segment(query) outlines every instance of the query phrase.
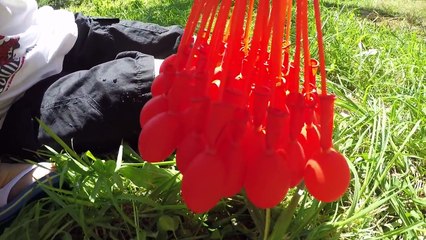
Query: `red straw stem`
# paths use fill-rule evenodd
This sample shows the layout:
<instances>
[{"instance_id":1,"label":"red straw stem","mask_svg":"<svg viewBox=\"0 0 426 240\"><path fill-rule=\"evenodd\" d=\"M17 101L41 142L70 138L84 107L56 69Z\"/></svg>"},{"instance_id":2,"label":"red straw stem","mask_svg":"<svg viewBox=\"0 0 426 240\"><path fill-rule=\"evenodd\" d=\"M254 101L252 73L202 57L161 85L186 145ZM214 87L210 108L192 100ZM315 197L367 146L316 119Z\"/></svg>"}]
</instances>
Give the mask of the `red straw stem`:
<instances>
[{"instance_id":1,"label":"red straw stem","mask_svg":"<svg viewBox=\"0 0 426 240\"><path fill-rule=\"evenodd\" d=\"M201 14L201 10L207 1L208 0L195 0L190 13L188 19L185 29L183 33L182 40L179 46L178 51L180 53L182 53L187 46L194 33L196 27Z\"/></svg>"},{"instance_id":2,"label":"red straw stem","mask_svg":"<svg viewBox=\"0 0 426 240\"><path fill-rule=\"evenodd\" d=\"M191 64L194 62L190 60L193 58L197 58L199 54L198 53L200 45L205 44L207 43L207 39L210 33L210 29L212 21L214 18L215 13L218 5L218 0L211 0L209 1L208 1L203 9L202 18L199 29L197 34L197 38L195 43L191 50L191 53L188 60L186 64L186 68L188 69L192 67ZM209 19L210 19L208 27L207 24Z\"/></svg>"},{"instance_id":3,"label":"red straw stem","mask_svg":"<svg viewBox=\"0 0 426 240\"><path fill-rule=\"evenodd\" d=\"M261 44L260 49L260 53L263 58L263 59L267 59L268 54L268 49L270 38L271 32L272 34L273 23L273 19L272 14L270 9L270 11L268 21L269 22L265 23L266 27L266 31L263 31L262 41Z\"/></svg>"},{"instance_id":4,"label":"red straw stem","mask_svg":"<svg viewBox=\"0 0 426 240\"><path fill-rule=\"evenodd\" d=\"M321 19L320 11L319 0L314 0L314 8L316 24L316 28L317 32L319 56L321 80L321 91L322 95L327 95L326 80L325 58L324 47Z\"/></svg>"},{"instance_id":5,"label":"red straw stem","mask_svg":"<svg viewBox=\"0 0 426 240\"><path fill-rule=\"evenodd\" d=\"M213 8L212 7L212 12L210 13L210 17L207 29L209 30L205 32L207 33L208 31L209 35L207 36L204 37L210 37L210 33L212 33L212 28L214 20L215 20L216 12L219 7L219 1L217 0L216 1Z\"/></svg>"},{"instance_id":6,"label":"red straw stem","mask_svg":"<svg viewBox=\"0 0 426 240\"><path fill-rule=\"evenodd\" d=\"M263 34L267 30L263 27L267 24L269 16L269 0L260 0L258 4L258 10L252 38L251 41L251 47L249 55L249 68L255 68L257 60L258 62L259 60L259 50L261 46Z\"/></svg>"},{"instance_id":7,"label":"red straw stem","mask_svg":"<svg viewBox=\"0 0 426 240\"><path fill-rule=\"evenodd\" d=\"M217 51L219 51L219 47L223 44L224 34L225 29L227 25L227 22L232 2L231 0L223 0L220 7L213 32L212 35L210 43L211 48L210 49L208 61L209 61L208 68L209 74L213 75L215 67L217 66L218 62L217 56L218 56L222 53ZM216 56L215 59L211 57Z\"/></svg>"},{"instance_id":8,"label":"red straw stem","mask_svg":"<svg viewBox=\"0 0 426 240\"><path fill-rule=\"evenodd\" d=\"M245 31L244 46L244 54L247 55L248 53L248 44L250 36L250 29L252 21L252 17L254 6L254 0L250 0L249 5L247 20Z\"/></svg>"},{"instance_id":9,"label":"red straw stem","mask_svg":"<svg viewBox=\"0 0 426 240\"><path fill-rule=\"evenodd\" d=\"M287 5L286 14L286 18L287 16L286 23L286 43L287 45L290 41L291 27L292 9L292 0L287 0L286 7Z\"/></svg>"},{"instance_id":10,"label":"red straw stem","mask_svg":"<svg viewBox=\"0 0 426 240\"><path fill-rule=\"evenodd\" d=\"M234 76L229 76L229 75L235 67L235 58L238 61L239 52L241 48L241 38L243 37L244 29L242 28L244 21L245 13L247 4L247 0L240 0L236 1L230 22L230 32L231 34L228 40L228 48L225 55L223 62L222 82L219 91L219 98L222 99L224 90L230 86L230 82L228 80L234 81Z\"/></svg>"},{"instance_id":11,"label":"red straw stem","mask_svg":"<svg viewBox=\"0 0 426 240\"><path fill-rule=\"evenodd\" d=\"M303 9L302 9L304 14L302 14L303 18L302 29L303 47L304 55L304 86L307 97L309 100L310 92L310 85L311 69L310 65L311 65L310 61L311 61L309 49L309 45L308 14L308 2L304 0L303 3Z\"/></svg>"},{"instance_id":12,"label":"red straw stem","mask_svg":"<svg viewBox=\"0 0 426 240\"><path fill-rule=\"evenodd\" d=\"M289 67L290 57L290 42L291 28L292 8L292 0L287 0L286 5L287 6L286 11L286 17L285 32L285 36L284 55L283 64L285 72L284 71L284 76L288 76L289 75L290 65Z\"/></svg>"},{"instance_id":13,"label":"red straw stem","mask_svg":"<svg viewBox=\"0 0 426 240\"><path fill-rule=\"evenodd\" d=\"M262 20L259 25L254 31L258 31L259 28L261 34L258 48L257 49L253 49L258 55L258 61L260 61L259 65L263 65L266 61L268 57L268 51L269 41L272 30L272 19L270 6L268 0L265 0L264 3L263 8L264 6L264 13L263 11L264 16L262 16L261 20Z\"/></svg>"},{"instance_id":14,"label":"red straw stem","mask_svg":"<svg viewBox=\"0 0 426 240\"><path fill-rule=\"evenodd\" d=\"M219 60L222 53L221 46L223 43L223 37L232 1L230 0L225 0L221 2L221 6L218 12L218 16L216 20L215 26L211 38L209 51L207 59L207 80L204 87L205 95L207 95L209 91L208 88L213 80L215 68L218 66Z\"/></svg>"},{"instance_id":15,"label":"red straw stem","mask_svg":"<svg viewBox=\"0 0 426 240\"><path fill-rule=\"evenodd\" d=\"M266 86L268 78L269 78L268 65L267 61L269 57L268 47L269 45L269 41L272 30L273 22L269 6L269 2L268 4L268 9L264 12L268 14L265 17L265 18L263 26L261 26L262 30L262 35L260 44L258 48L257 55L257 60L255 65L261 73L260 77L256 79L255 85ZM266 28L264 27L266 24Z\"/></svg>"},{"instance_id":16,"label":"red straw stem","mask_svg":"<svg viewBox=\"0 0 426 240\"><path fill-rule=\"evenodd\" d=\"M284 34L284 30L286 11L286 6L283 6L284 2L280 0L273 0L272 12L273 20L273 35L271 45L270 68L270 79L273 81L271 82L272 96L271 105L274 107L278 105L278 99L283 100L286 98L281 98L276 96L277 94L281 95L285 93L277 91L276 86L281 84L283 55L282 48Z\"/></svg>"},{"instance_id":17,"label":"red straw stem","mask_svg":"<svg viewBox=\"0 0 426 240\"><path fill-rule=\"evenodd\" d=\"M273 35L271 45L270 67L270 71L271 77L273 81L277 81L281 76L282 51L282 40L284 35L285 13L285 9L282 5L283 2L280 0L273 0L272 12L273 20ZM276 82L271 83L274 85Z\"/></svg>"},{"instance_id":18,"label":"red straw stem","mask_svg":"<svg viewBox=\"0 0 426 240\"><path fill-rule=\"evenodd\" d=\"M229 60L235 59L237 53L240 51L241 47L241 40L244 34L244 28L242 27L244 23L245 11L246 13L247 0L238 0L235 4L233 13L230 24L231 24L231 36L228 40L229 48L231 55L229 55Z\"/></svg>"},{"instance_id":19,"label":"red straw stem","mask_svg":"<svg viewBox=\"0 0 426 240\"><path fill-rule=\"evenodd\" d=\"M301 1L297 1L296 4L297 8L296 21L296 43L294 61L294 72L293 77L289 78L289 90L291 93L295 93L299 92L299 86L300 64L300 58L301 46L302 24L302 10Z\"/></svg>"}]
</instances>

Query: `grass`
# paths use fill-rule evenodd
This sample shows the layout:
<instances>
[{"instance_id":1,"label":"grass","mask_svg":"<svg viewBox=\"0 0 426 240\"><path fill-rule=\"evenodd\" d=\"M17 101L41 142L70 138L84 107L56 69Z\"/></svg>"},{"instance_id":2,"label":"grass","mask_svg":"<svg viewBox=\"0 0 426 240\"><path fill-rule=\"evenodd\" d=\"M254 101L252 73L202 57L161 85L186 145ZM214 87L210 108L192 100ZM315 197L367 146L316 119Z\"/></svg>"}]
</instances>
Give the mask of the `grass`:
<instances>
[{"instance_id":1,"label":"grass","mask_svg":"<svg viewBox=\"0 0 426 240\"><path fill-rule=\"evenodd\" d=\"M408 1L400 0L374 0L376 1L368 0L344 0L346 1L339 0L335 1L325 0L326 5L343 6L357 10L362 16L370 19L376 22L381 22L383 21L391 25L395 24L407 26L414 25L420 26L424 28L426 25L426 2L422 0L406 0Z\"/></svg>"},{"instance_id":2,"label":"grass","mask_svg":"<svg viewBox=\"0 0 426 240\"><path fill-rule=\"evenodd\" d=\"M137 153L125 146L117 156L98 158L88 152L78 155L70 149L57 153L49 149L40 153L57 163L65 181L74 188L58 190L46 187L48 197L28 205L4 232L0 239L242 239L262 239L270 226L270 239L328 239L425 239L426 233L426 102L426 37L424 21L426 14L423 1L373 1L369 0L353 1L323 0L322 4L328 73L331 90L338 96L336 111L334 140L336 148L348 158L352 174L350 189L339 201L329 204L322 203L312 199L303 188L291 191L281 205L269 211L254 208L242 195L223 200L209 214L195 215L188 211L179 196L181 175L176 171L173 156L166 162L155 165L142 162ZM154 0L86 1L70 1L69 9L91 15L114 16L166 24L184 24L192 1L182 0Z\"/></svg>"}]
</instances>

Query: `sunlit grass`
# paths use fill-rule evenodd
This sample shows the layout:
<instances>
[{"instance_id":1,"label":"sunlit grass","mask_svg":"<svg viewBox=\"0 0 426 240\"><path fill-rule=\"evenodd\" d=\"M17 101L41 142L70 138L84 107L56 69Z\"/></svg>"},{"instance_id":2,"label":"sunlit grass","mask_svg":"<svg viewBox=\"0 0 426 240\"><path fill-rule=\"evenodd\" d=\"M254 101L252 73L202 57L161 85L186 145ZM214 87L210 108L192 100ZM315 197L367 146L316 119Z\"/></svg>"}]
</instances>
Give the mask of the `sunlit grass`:
<instances>
[{"instance_id":1,"label":"sunlit grass","mask_svg":"<svg viewBox=\"0 0 426 240\"><path fill-rule=\"evenodd\" d=\"M423 27L423 31L426 26L426 2L422 0L324 0L325 3L336 4L341 6L345 6L351 8L355 7L364 17L368 17L372 20L387 21L391 24L403 25L407 27L408 25L403 23L407 21L412 24L419 25Z\"/></svg>"}]
</instances>

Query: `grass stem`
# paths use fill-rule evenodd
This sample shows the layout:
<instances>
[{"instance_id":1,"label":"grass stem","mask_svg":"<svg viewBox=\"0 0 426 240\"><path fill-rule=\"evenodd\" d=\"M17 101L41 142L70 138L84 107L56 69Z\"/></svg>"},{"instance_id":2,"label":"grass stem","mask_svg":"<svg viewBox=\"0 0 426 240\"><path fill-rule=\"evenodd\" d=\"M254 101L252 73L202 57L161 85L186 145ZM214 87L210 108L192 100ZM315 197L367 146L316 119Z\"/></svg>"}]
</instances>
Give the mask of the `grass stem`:
<instances>
[{"instance_id":1,"label":"grass stem","mask_svg":"<svg viewBox=\"0 0 426 240\"><path fill-rule=\"evenodd\" d=\"M266 208L265 219L265 223L264 234L264 238L262 239L266 240L268 239L269 233L271 222L271 211L269 207L267 210Z\"/></svg>"},{"instance_id":2,"label":"grass stem","mask_svg":"<svg viewBox=\"0 0 426 240\"><path fill-rule=\"evenodd\" d=\"M277 239L283 239L285 236L293 216L295 212L301 196L300 191L303 190L304 186L303 184L300 184L297 189L292 198L289 204L286 209L283 210L276 221L274 229L271 235L270 239L274 240Z\"/></svg>"}]
</instances>

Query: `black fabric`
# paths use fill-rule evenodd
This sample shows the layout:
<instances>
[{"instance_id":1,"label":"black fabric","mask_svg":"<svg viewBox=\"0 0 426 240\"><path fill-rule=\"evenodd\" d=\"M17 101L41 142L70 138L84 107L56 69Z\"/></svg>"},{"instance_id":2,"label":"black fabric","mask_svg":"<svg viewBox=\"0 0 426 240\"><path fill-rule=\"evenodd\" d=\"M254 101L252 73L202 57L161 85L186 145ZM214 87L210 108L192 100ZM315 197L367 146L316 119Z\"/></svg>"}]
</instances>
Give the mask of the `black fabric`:
<instances>
[{"instance_id":1,"label":"black fabric","mask_svg":"<svg viewBox=\"0 0 426 240\"><path fill-rule=\"evenodd\" d=\"M78 26L78 39L74 46L67 55L64 61L64 71L69 72L84 69L88 69L98 64L114 59L117 54L124 51L137 51L154 56L154 58L161 59L165 58L176 51L183 30L178 26L163 27L156 24L133 21L104 18L88 18L79 13L76 16L76 22Z\"/></svg>"},{"instance_id":2,"label":"black fabric","mask_svg":"<svg viewBox=\"0 0 426 240\"><path fill-rule=\"evenodd\" d=\"M139 111L151 96L150 91L151 83L154 77L154 58L164 58L176 52L182 31L179 26L163 27L153 24L129 21L120 21L116 19L98 19L76 14L76 21L79 33L77 41L72 49L65 57L63 71L59 74L43 80L27 91L24 96L10 108L0 133L0 154L10 154L21 157L34 157L28 150L34 151L44 144L57 148L58 144L39 127L35 117L39 118L46 124L67 143L77 151L90 150L96 152L106 152L117 149L122 139L128 142L135 147L140 130L139 123Z\"/></svg>"}]
</instances>

